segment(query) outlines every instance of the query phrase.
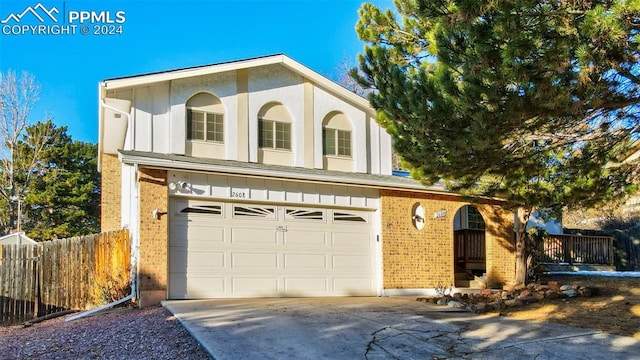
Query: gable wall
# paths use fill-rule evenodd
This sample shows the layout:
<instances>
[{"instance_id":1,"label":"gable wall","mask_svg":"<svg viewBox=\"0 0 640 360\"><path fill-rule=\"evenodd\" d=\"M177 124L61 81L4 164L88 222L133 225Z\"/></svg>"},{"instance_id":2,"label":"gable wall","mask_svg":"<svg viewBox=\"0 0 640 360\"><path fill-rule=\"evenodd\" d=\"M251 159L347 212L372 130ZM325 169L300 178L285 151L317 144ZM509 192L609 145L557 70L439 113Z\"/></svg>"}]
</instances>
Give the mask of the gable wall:
<instances>
[{"instance_id":1,"label":"gable wall","mask_svg":"<svg viewBox=\"0 0 640 360\"><path fill-rule=\"evenodd\" d=\"M224 108L224 144L218 146L217 150L193 152L193 156L205 156L238 161L260 162L262 158L258 144L258 112L268 103L280 103L287 109L292 121L291 152L285 158L291 166L323 169L322 140L322 121L330 112L339 112L345 115L352 125L352 161L346 162L343 171L377 174L391 174L391 141L389 136L366 112L280 65L259 67L195 77L189 77L127 89L107 91L107 96L133 101L132 120L129 124L124 149L184 155L190 155L186 139L186 104L189 98L200 92L207 92L219 98ZM108 132L108 121L105 126Z\"/></svg>"}]
</instances>

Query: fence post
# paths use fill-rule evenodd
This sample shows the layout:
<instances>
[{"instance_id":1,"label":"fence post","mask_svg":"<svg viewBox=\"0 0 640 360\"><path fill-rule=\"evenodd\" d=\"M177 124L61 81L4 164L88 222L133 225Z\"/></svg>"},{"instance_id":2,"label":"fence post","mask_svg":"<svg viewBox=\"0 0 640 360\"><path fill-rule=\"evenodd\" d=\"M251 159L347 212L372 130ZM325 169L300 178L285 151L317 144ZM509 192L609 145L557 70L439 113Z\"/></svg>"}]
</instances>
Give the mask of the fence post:
<instances>
[{"instance_id":1,"label":"fence post","mask_svg":"<svg viewBox=\"0 0 640 360\"><path fill-rule=\"evenodd\" d=\"M608 263L610 266L614 265L614 241L613 237L609 237L608 243L609 241L608 252Z\"/></svg>"},{"instance_id":2,"label":"fence post","mask_svg":"<svg viewBox=\"0 0 640 360\"><path fill-rule=\"evenodd\" d=\"M562 237L563 258L563 262L571 264L571 251L570 247L571 243L571 236L567 236L569 237Z\"/></svg>"}]
</instances>

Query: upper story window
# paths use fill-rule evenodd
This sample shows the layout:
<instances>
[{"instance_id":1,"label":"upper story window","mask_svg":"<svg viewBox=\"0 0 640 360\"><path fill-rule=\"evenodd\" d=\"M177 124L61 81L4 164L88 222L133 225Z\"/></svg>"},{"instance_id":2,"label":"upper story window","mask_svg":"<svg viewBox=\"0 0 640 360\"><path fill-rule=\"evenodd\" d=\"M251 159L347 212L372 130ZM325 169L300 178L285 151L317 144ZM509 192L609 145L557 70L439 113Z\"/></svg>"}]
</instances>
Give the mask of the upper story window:
<instances>
[{"instance_id":1,"label":"upper story window","mask_svg":"<svg viewBox=\"0 0 640 360\"><path fill-rule=\"evenodd\" d=\"M208 93L198 93L190 98L186 103L187 112L186 116L187 120L187 140L193 141L216 142L224 142L224 109L220 100L214 96Z\"/></svg>"},{"instance_id":2,"label":"upper story window","mask_svg":"<svg viewBox=\"0 0 640 360\"><path fill-rule=\"evenodd\" d=\"M323 120L323 155L328 156L352 157L352 134L350 121L343 113L331 113Z\"/></svg>"},{"instance_id":3,"label":"upper story window","mask_svg":"<svg viewBox=\"0 0 640 360\"><path fill-rule=\"evenodd\" d=\"M286 150L291 150L291 124L272 120L263 119L259 119L259 130L260 134L259 143L259 147Z\"/></svg>"},{"instance_id":4,"label":"upper story window","mask_svg":"<svg viewBox=\"0 0 640 360\"><path fill-rule=\"evenodd\" d=\"M224 136L223 114L213 113L190 109L187 109L187 140L196 140L218 142L223 142Z\"/></svg>"},{"instance_id":5,"label":"upper story window","mask_svg":"<svg viewBox=\"0 0 640 360\"><path fill-rule=\"evenodd\" d=\"M323 155L346 156L351 157L351 131L342 130L326 128L323 131Z\"/></svg>"},{"instance_id":6,"label":"upper story window","mask_svg":"<svg viewBox=\"0 0 640 360\"><path fill-rule=\"evenodd\" d=\"M259 147L263 149L291 150L291 119L287 110L282 104L268 104L261 109L258 116Z\"/></svg>"}]
</instances>

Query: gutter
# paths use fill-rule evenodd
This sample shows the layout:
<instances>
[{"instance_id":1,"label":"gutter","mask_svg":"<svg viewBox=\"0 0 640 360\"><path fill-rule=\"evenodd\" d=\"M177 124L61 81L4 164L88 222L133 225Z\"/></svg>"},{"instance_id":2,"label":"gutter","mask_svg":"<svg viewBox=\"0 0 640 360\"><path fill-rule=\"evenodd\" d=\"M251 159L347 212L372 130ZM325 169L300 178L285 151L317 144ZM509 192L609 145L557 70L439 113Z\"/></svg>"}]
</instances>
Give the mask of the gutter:
<instances>
[{"instance_id":1,"label":"gutter","mask_svg":"<svg viewBox=\"0 0 640 360\"><path fill-rule=\"evenodd\" d=\"M128 128L132 121L131 109L127 112L114 106L108 104L105 97L103 84L100 84L99 113L99 128L98 151L98 172L101 172L101 156L105 151L105 136L104 125L105 119L105 109L111 110L115 113L123 115L126 117L126 123ZM132 101L118 99L112 99L118 101L129 102L129 108ZM115 154L112 149L107 152L110 154ZM135 126L132 128L134 132L132 136L135 136ZM126 139L126 129L125 131L125 137ZM122 139L123 144L125 139Z\"/></svg>"},{"instance_id":2,"label":"gutter","mask_svg":"<svg viewBox=\"0 0 640 360\"><path fill-rule=\"evenodd\" d=\"M272 178L282 180L289 180L313 183L322 183L348 185L378 189L399 190L408 190L449 195L460 195L446 191L442 183L431 187L427 187L417 182L414 184L407 184L387 182L383 180L371 179L351 179L339 178L334 175L323 175L303 173L288 173L284 174L279 170L250 168L198 163L192 162L185 162L176 160L151 158L142 156L119 153L120 161L127 164L167 170L190 171L209 173L216 173L230 175L238 175L248 177Z\"/></svg>"}]
</instances>

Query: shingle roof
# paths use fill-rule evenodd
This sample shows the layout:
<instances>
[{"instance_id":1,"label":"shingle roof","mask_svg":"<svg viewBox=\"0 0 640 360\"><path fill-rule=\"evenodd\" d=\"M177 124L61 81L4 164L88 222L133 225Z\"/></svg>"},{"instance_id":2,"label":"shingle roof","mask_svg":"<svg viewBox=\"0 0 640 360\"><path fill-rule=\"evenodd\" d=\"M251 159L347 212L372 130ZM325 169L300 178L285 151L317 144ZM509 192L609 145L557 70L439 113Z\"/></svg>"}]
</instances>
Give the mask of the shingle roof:
<instances>
[{"instance_id":1,"label":"shingle roof","mask_svg":"<svg viewBox=\"0 0 640 360\"><path fill-rule=\"evenodd\" d=\"M250 61L272 57L277 56L287 56L282 53L276 53L278 54L273 54L254 57L242 59L206 64L166 70L139 74L130 75L111 78L106 79L102 80L106 82L126 79L162 74L192 70L210 67L222 65L238 63Z\"/></svg>"},{"instance_id":2,"label":"shingle roof","mask_svg":"<svg viewBox=\"0 0 640 360\"><path fill-rule=\"evenodd\" d=\"M125 163L157 168L190 171L198 171L266 177L272 177L282 179L302 180L338 184L346 184L380 188L402 189L442 193L451 193L445 188L443 183L437 183L430 186L426 186L411 178L389 175L383 175L315 169L245 162L178 155L139 151L129 151L119 150L121 160Z\"/></svg>"}]
</instances>

